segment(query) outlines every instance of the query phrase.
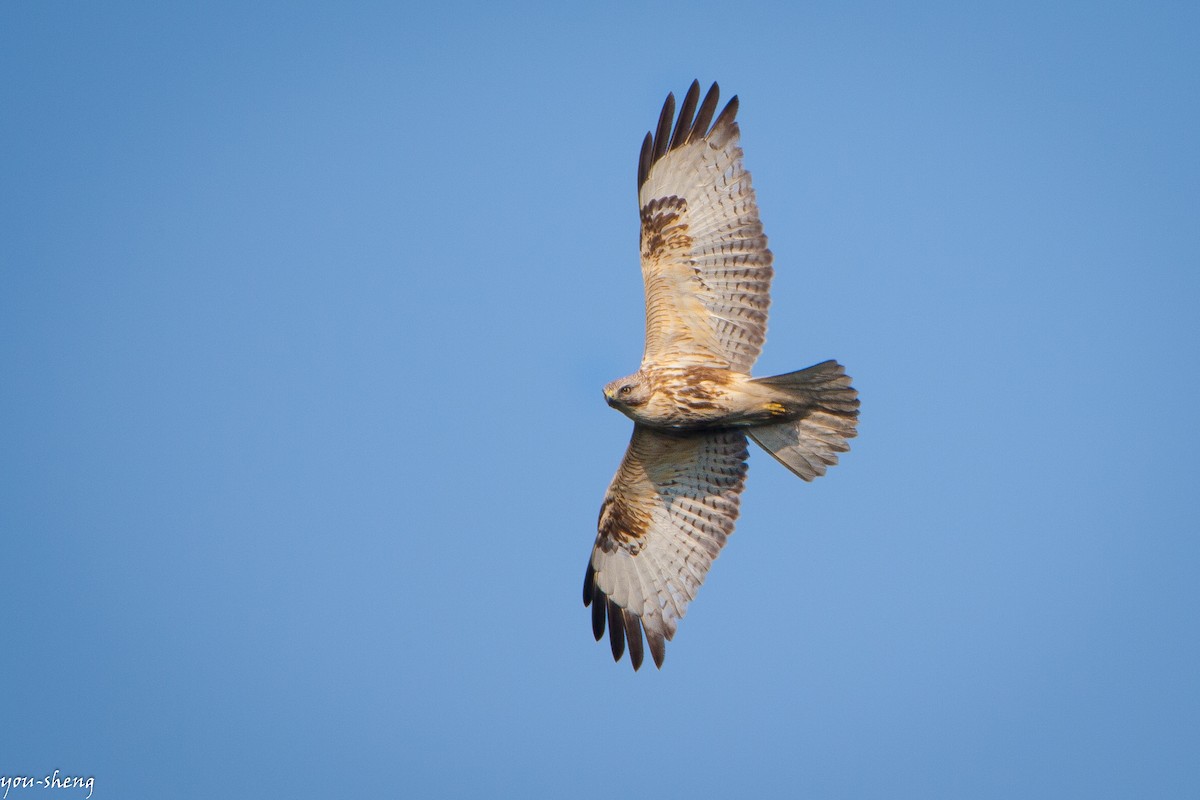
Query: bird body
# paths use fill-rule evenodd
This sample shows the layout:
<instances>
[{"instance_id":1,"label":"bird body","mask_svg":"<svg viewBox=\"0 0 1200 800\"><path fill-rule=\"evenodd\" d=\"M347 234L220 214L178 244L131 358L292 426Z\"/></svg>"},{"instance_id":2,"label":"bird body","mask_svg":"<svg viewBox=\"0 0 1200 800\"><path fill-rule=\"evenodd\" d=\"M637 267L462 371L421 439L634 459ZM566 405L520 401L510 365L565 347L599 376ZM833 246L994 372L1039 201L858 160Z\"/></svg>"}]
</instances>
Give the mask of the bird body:
<instances>
[{"instance_id":1,"label":"bird body","mask_svg":"<svg viewBox=\"0 0 1200 800\"><path fill-rule=\"evenodd\" d=\"M699 84L693 81L676 120L673 94L667 97L656 129L645 136L638 167L642 270L646 293L646 346L639 370L604 387L605 401L635 421L632 439L601 505L597 537L585 575L583 600L592 610L592 628L597 641L608 631L614 659L620 660L627 645L635 671L643 662L643 635L656 665L662 667L666 646L737 521L746 472L747 436L805 481L824 474L856 434L859 400L841 365L829 360L799 371L766 378L751 378L750 371L764 342L773 264L739 143L736 96L712 122L720 93L715 83L700 103Z\"/></svg>"},{"instance_id":2,"label":"bird body","mask_svg":"<svg viewBox=\"0 0 1200 800\"><path fill-rule=\"evenodd\" d=\"M606 402L636 422L649 427L680 432L726 427L742 427L792 419L810 409L815 398L752 378L745 374L708 367L665 367L642 369L631 375L608 384L604 390Z\"/></svg>"}]
</instances>

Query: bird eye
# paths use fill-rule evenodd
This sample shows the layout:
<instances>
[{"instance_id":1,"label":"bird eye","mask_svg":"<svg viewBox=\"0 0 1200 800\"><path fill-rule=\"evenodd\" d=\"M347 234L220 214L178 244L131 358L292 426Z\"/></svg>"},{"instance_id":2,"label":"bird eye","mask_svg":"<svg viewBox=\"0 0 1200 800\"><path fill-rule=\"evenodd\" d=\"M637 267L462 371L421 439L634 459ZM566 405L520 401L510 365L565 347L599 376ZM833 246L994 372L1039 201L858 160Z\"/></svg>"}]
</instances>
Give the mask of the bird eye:
<instances>
[{"instance_id":1,"label":"bird eye","mask_svg":"<svg viewBox=\"0 0 1200 800\"><path fill-rule=\"evenodd\" d=\"M631 392L633 387L630 385L625 385L620 388L618 393L623 396L628 396Z\"/></svg>"}]
</instances>

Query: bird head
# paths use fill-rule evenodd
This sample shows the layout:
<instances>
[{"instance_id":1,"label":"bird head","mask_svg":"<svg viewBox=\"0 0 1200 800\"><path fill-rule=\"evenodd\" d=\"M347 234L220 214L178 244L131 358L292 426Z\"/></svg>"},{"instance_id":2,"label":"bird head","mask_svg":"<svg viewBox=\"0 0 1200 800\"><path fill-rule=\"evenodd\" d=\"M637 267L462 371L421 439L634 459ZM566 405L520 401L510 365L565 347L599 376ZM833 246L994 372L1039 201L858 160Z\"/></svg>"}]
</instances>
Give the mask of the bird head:
<instances>
[{"instance_id":1,"label":"bird head","mask_svg":"<svg viewBox=\"0 0 1200 800\"><path fill-rule=\"evenodd\" d=\"M605 401L611 406L619 410L623 410L643 405L649 400L652 392L649 382L640 371L638 373L610 382L604 388Z\"/></svg>"}]
</instances>

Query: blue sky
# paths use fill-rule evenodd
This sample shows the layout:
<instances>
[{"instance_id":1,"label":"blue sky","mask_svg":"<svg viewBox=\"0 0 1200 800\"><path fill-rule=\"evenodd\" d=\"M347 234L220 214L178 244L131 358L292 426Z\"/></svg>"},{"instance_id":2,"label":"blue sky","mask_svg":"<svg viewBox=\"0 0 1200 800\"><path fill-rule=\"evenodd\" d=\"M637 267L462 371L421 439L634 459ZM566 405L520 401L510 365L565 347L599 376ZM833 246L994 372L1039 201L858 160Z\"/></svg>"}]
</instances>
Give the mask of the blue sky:
<instances>
[{"instance_id":1,"label":"blue sky","mask_svg":"<svg viewBox=\"0 0 1200 800\"><path fill-rule=\"evenodd\" d=\"M0 297L1 775L94 775L94 797L521 796L606 795L880 797L1179 797L1200 795L1200 515L1195 504L1200 286L1200 13L1191 4L549 5L482 9L469 5L101 5L24 3L0 10ZM740 523L657 671L633 672L593 639L579 593L600 499L626 445L630 422L604 405L599 388L636 368L643 337L634 186L637 149L668 91L683 92L694 77L740 95L743 141L777 268L768 341L756 374L779 373L835 357L847 366L864 401L859 440L828 477L807 485L754 451Z\"/></svg>"}]
</instances>

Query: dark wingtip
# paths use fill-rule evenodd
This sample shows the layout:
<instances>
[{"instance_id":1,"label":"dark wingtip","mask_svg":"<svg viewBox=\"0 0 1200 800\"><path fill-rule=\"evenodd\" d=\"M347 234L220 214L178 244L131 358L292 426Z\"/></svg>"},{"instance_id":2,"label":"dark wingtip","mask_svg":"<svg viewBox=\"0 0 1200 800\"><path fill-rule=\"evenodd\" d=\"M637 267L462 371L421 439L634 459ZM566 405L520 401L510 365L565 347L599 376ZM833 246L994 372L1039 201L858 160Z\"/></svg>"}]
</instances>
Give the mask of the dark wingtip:
<instances>
[{"instance_id":1,"label":"dark wingtip","mask_svg":"<svg viewBox=\"0 0 1200 800\"><path fill-rule=\"evenodd\" d=\"M709 124L712 120L720 95L719 86L715 81L708 91L693 123L689 141L706 136L709 131Z\"/></svg>"},{"instance_id":2,"label":"dark wingtip","mask_svg":"<svg viewBox=\"0 0 1200 800\"><path fill-rule=\"evenodd\" d=\"M643 632L644 628L639 617L615 602L595 586L595 568L589 563L585 577L583 592L584 604L591 607L592 632L596 641L602 640L607 627L614 661L620 661L627 644L631 665L636 672L644 662ZM646 629L645 639L656 667L661 669L665 654L665 640L663 636Z\"/></svg>"},{"instance_id":3,"label":"dark wingtip","mask_svg":"<svg viewBox=\"0 0 1200 800\"><path fill-rule=\"evenodd\" d=\"M591 606L591 614L592 630L596 641L600 641L603 637L605 630L605 621L606 599L603 593L598 591L594 591Z\"/></svg>"},{"instance_id":4,"label":"dark wingtip","mask_svg":"<svg viewBox=\"0 0 1200 800\"><path fill-rule=\"evenodd\" d=\"M619 661L624 653L625 649L625 631L622 616L622 609L614 600L608 599L606 604L608 611L608 624L611 649L615 661Z\"/></svg>"},{"instance_id":5,"label":"dark wingtip","mask_svg":"<svg viewBox=\"0 0 1200 800\"><path fill-rule=\"evenodd\" d=\"M653 162L657 162L667 152L671 137L672 124L675 110L675 101L673 93L669 93L663 105L654 138Z\"/></svg>"},{"instance_id":6,"label":"dark wingtip","mask_svg":"<svg viewBox=\"0 0 1200 800\"><path fill-rule=\"evenodd\" d=\"M639 617L627 609L623 609L622 613L630 658L634 671L638 670L642 664L644 656L641 627Z\"/></svg>"},{"instance_id":7,"label":"dark wingtip","mask_svg":"<svg viewBox=\"0 0 1200 800\"><path fill-rule=\"evenodd\" d=\"M643 141L639 160L638 171L638 190L644 184L653 163L653 134L648 131Z\"/></svg>"},{"instance_id":8,"label":"dark wingtip","mask_svg":"<svg viewBox=\"0 0 1200 800\"><path fill-rule=\"evenodd\" d=\"M739 105L739 100L736 95L730 99L712 127L714 130L724 125L732 123L736 116Z\"/></svg>"},{"instance_id":9,"label":"dark wingtip","mask_svg":"<svg viewBox=\"0 0 1200 800\"><path fill-rule=\"evenodd\" d=\"M699 80L694 80L689 88L679 112L668 150L672 150L683 144L690 136L695 116L695 112L699 97Z\"/></svg>"},{"instance_id":10,"label":"dark wingtip","mask_svg":"<svg viewBox=\"0 0 1200 800\"><path fill-rule=\"evenodd\" d=\"M638 190L644 184L652 167L669 151L686 143L704 138L717 126L732 120L738 109L738 100L736 96L729 101L715 123L710 127L720 97L719 86L715 81L706 94L697 112L696 107L699 96L699 81L694 79L685 97L676 121L674 94L667 94L656 129L647 133L643 143L638 166Z\"/></svg>"},{"instance_id":11,"label":"dark wingtip","mask_svg":"<svg viewBox=\"0 0 1200 800\"><path fill-rule=\"evenodd\" d=\"M645 632L646 638L656 668L661 669L665 656L665 639L661 633L656 633L646 628Z\"/></svg>"}]
</instances>

